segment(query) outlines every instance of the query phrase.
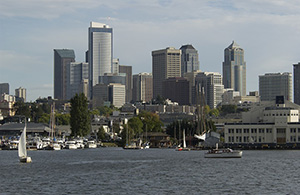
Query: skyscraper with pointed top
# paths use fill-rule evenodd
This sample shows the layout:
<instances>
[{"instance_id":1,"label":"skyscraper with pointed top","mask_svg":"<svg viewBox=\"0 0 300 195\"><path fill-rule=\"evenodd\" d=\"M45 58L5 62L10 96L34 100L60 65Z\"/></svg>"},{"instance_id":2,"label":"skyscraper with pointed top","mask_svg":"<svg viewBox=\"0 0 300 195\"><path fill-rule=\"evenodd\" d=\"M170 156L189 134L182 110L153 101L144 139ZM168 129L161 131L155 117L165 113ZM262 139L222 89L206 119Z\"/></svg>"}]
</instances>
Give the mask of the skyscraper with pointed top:
<instances>
[{"instance_id":1,"label":"skyscraper with pointed top","mask_svg":"<svg viewBox=\"0 0 300 195\"><path fill-rule=\"evenodd\" d=\"M239 91L241 95L242 96L246 96L246 63L244 60L244 50L234 41L233 40L232 44L227 47L224 51L223 73L223 80L224 88L231 88L235 91Z\"/></svg>"}]
</instances>

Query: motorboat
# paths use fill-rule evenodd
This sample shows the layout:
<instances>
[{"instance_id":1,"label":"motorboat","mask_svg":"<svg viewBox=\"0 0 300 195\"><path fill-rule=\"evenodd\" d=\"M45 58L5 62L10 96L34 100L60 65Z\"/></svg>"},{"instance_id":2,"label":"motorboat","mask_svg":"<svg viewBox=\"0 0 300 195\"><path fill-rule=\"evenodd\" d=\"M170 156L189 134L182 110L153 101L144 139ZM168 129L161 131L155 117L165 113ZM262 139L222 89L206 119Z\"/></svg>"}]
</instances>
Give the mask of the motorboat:
<instances>
[{"instance_id":1,"label":"motorboat","mask_svg":"<svg viewBox=\"0 0 300 195\"><path fill-rule=\"evenodd\" d=\"M97 145L94 140L89 140L87 143L86 147L89 148L97 148Z\"/></svg>"},{"instance_id":2,"label":"motorboat","mask_svg":"<svg viewBox=\"0 0 300 195\"><path fill-rule=\"evenodd\" d=\"M76 142L73 140L69 141L67 141L66 144L66 149L77 149Z\"/></svg>"},{"instance_id":3,"label":"motorboat","mask_svg":"<svg viewBox=\"0 0 300 195\"><path fill-rule=\"evenodd\" d=\"M218 148L218 145L216 145L216 148L208 151L208 152L205 153L204 157L207 158L241 158L243 152L239 150L234 150L229 148L221 149Z\"/></svg>"}]
</instances>

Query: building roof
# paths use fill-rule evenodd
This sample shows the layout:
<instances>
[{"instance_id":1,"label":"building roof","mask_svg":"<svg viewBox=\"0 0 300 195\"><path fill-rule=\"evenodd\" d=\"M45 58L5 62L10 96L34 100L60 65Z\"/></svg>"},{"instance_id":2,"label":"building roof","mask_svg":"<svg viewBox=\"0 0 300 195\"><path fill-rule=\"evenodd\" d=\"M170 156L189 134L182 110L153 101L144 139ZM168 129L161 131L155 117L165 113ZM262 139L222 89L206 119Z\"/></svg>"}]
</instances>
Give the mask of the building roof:
<instances>
[{"instance_id":1,"label":"building roof","mask_svg":"<svg viewBox=\"0 0 300 195\"><path fill-rule=\"evenodd\" d=\"M27 127L26 129L27 133L36 132L50 132L50 128L49 127L42 123L27 123ZM0 132L3 131L22 131L24 128L24 123L6 123L0 126Z\"/></svg>"},{"instance_id":2,"label":"building roof","mask_svg":"<svg viewBox=\"0 0 300 195\"><path fill-rule=\"evenodd\" d=\"M240 46L233 40L231 44L231 45L228 46L229 49L240 48Z\"/></svg>"},{"instance_id":3,"label":"building roof","mask_svg":"<svg viewBox=\"0 0 300 195\"><path fill-rule=\"evenodd\" d=\"M180 50L185 49L195 49L192 45L188 44L189 45L185 45L181 46Z\"/></svg>"},{"instance_id":4,"label":"building roof","mask_svg":"<svg viewBox=\"0 0 300 195\"><path fill-rule=\"evenodd\" d=\"M54 51L56 51L61 58L74 58L75 60L75 54L74 50L70 49L54 49Z\"/></svg>"}]
</instances>

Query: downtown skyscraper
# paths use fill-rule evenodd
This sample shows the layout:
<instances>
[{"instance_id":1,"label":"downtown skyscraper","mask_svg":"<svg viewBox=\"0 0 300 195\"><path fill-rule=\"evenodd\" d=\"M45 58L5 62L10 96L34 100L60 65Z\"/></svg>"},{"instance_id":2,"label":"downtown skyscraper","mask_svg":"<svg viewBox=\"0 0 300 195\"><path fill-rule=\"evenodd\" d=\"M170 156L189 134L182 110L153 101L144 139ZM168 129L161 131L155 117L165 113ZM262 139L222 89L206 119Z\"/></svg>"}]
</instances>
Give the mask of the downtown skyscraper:
<instances>
[{"instance_id":1,"label":"downtown skyscraper","mask_svg":"<svg viewBox=\"0 0 300 195\"><path fill-rule=\"evenodd\" d=\"M184 45L180 48L181 52L181 76L183 77L185 73L189 72L193 72L199 70L199 66L198 51L191 45Z\"/></svg>"},{"instance_id":2,"label":"downtown skyscraper","mask_svg":"<svg viewBox=\"0 0 300 195\"><path fill-rule=\"evenodd\" d=\"M90 97L94 96L92 95L93 86L94 86L99 83L99 76L103 76L105 72L106 73L111 73L112 71L113 55L113 29L108 26L108 25L100 23L92 22L90 24L88 38L88 61L89 65L90 93Z\"/></svg>"},{"instance_id":3,"label":"downtown skyscraper","mask_svg":"<svg viewBox=\"0 0 300 195\"><path fill-rule=\"evenodd\" d=\"M244 60L244 50L234 41L233 40L232 44L227 47L224 51L223 73L223 80L224 88L231 88L235 91L239 91L241 96L246 96L246 63Z\"/></svg>"}]
</instances>

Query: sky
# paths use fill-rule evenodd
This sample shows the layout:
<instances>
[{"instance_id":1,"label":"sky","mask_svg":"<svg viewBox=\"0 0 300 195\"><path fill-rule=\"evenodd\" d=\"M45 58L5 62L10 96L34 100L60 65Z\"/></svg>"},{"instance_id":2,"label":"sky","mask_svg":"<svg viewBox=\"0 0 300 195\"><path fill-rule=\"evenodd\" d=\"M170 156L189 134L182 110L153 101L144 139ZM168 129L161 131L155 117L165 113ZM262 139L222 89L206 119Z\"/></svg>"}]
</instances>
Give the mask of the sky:
<instances>
[{"instance_id":1,"label":"sky","mask_svg":"<svg viewBox=\"0 0 300 195\"><path fill-rule=\"evenodd\" d=\"M119 58L121 65L132 65L133 74L144 72L152 72L152 51L171 47L179 49L182 45L191 44L199 51L200 70L205 71L222 73L222 63L224 59L224 49L230 45L233 40L244 49L247 73L247 91L258 91L258 76L266 73L293 72L293 64L300 62L300 0L173 0L21 0L0 0L0 83L10 83L10 94L14 95L15 89L22 87L27 89L27 101L34 101L39 98L53 96L53 76L54 64L53 49L74 49L77 62L83 62L88 45L88 29L91 21L103 23L113 28L113 58Z\"/></svg>"}]
</instances>

